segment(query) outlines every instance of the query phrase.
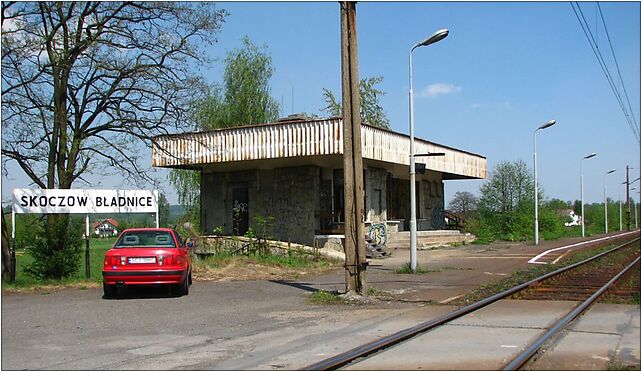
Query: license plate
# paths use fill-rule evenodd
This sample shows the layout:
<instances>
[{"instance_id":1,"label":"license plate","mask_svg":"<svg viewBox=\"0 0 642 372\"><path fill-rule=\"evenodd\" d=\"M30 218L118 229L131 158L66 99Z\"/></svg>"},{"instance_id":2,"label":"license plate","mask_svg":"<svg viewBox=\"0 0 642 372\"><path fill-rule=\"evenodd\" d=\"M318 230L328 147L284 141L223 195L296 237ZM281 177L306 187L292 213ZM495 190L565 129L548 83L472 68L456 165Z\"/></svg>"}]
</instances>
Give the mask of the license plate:
<instances>
[{"instance_id":1,"label":"license plate","mask_svg":"<svg viewBox=\"0 0 642 372\"><path fill-rule=\"evenodd\" d=\"M133 264L148 264L152 263L152 264L156 262L156 258L154 257L132 257L128 258L128 263Z\"/></svg>"}]
</instances>

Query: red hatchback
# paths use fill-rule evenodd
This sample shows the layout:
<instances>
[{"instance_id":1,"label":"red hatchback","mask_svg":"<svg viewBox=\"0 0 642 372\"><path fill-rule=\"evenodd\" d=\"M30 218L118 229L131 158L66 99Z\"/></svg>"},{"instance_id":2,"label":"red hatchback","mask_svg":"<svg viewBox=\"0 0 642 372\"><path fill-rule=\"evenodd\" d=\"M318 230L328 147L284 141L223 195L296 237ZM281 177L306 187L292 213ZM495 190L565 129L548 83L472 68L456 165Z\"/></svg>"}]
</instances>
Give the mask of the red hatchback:
<instances>
[{"instance_id":1,"label":"red hatchback","mask_svg":"<svg viewBox=\"0 0 642 372\"><path fill-rule=\"evenodd\" d=\"M124 230L114 245L105 255L103 273L103 286L105 298L110 298L116 296L118 287L123 287L129 285L170 285L170 293L175 292L179 295L187 295L192 281L191 274L192 260L189 248L184 241L174 230L167 228L138 228Z\"/></svg>"}]
</instances>

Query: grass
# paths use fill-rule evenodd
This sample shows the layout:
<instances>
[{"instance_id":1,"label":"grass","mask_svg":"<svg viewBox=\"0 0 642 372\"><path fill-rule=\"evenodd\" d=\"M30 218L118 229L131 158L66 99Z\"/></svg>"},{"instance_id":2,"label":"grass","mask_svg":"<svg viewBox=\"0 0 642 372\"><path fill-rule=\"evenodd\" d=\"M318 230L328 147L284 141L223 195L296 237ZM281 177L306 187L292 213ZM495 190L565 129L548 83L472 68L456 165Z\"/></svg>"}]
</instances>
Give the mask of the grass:
<instances>
[{"instance_id":1,"label":"grass","mask_svg":"<svg viewBox=\"0 0 642 372\"><path fill-rule=\"evenodd\" d=\"M455 270L466 271L475 270L471 267L457 267L449 266L445 266L440 269L442 270Z\"/></svg>"},{"instance_id":2,"label":"grass","mask_svg":"<svg viewBox=\"0 0 642 372\"><path fill-rule=\"evenodd\" d=\"M85 278L85 245L82 245L79 270L68 278L57 280L39 280L26 274L25 269L34 260L24 249L16 251L16 281L12 284L2 282L2 290L15 291L36 291L42 294L47 294L52 290L66 288L86 289L99 287L102 282L102 272L104 255L116 240L116 237L106 239L92 238L90 242L90 278ZM282 268L287 272L319 270L324 270L337 266L334 261L322 259L313 259L308 255L293 253L282 255L265 255L235 256L225 253L220 253L201 259L195 257L193 261L194 270L219 270L235 264L240 266L255 265L266 266L268 271L272 268Z\"/></svg>"},{"instance_id":3,"label":"grass","mask_svg":"<svg viewBox=\"0 0 642 372\"><path fill-rule=\"evenodd\" d=\"M345 301L341 298L337 292L328 292L323 290L314 292L309 295L309 300L311 304L318 305L332 305L343 304Z\"/></svg>"},{"instance_id":4,"label":"grass","mask_svg":"<svg viewBox=\"0 0 642 372\"><path fill-rule=\"evenodd\" d=\"M431 270L423 268L419 266L417 266L415 272L412 271L410 262L407 262L401 267L395 270L396 275L397 274L424 274L429 273L440 272L441 270L439 269L435 270Z\"/></svg>"},{"instance_id":5,"label":"grass","mask_svg":"<svg viewBox=\"0 0 642 372\"><path fill-rule=\"evenodd\" d=\"M613 248L615 244L610 245L597 249L592 249L577 251L566 260L557 264L541 265L532 266L525 270L520 270L514 273L510 276L501 280L478 287L465 296L453 301L453 304L457 304L464 305L476 302L531 280L547 273L583 260Z\"/></svg>"},{"instance_id":6,"label":"grass","mask_svg":"<svg viewBox=\"0 0 642 372\"><path fill-rule=\"evenodd\" d=\"M607 370L610 371L640 371L641 367L641 365L640 364L634 365L625 364L617 362L609 361L607 364Z\"/></svg>"},{"instance_id":7,"label":"grass","mask_svg":"<svg viewBox=\"0 0 642 372\"><path fill-rule=\"evenodd\" d=\"M74 274L68 278L57 280L40 280L27 275L24 269L33 262L32 258L25 250L16 250L16 281L13 283L2 283L3 289L12 291L29 290L37 290L46 292L48 288L71 287L81 289L85 289L99 286L102 282L102 272L104 255L114 242L116 237L104 239L94 238L90 239L90 278L85 278L85 245L82 246L79 270Z\"/></svg>"}]
</instances>

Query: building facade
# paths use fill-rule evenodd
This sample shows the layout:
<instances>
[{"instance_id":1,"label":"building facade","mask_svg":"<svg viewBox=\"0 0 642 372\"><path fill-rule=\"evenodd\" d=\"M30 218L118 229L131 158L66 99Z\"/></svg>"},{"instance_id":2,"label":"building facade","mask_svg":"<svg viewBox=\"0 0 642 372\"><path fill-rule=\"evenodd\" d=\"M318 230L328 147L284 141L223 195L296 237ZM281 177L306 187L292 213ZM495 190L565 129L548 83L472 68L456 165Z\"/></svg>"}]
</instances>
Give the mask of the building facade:
<instances>
[{"instance_id":1,"label":"building facade","mask_svg":"<svg viewBox=\"0 0 642 372\"><path fill-rule=\"evenodd\" d=\"M340 118L317 120L292 120L275 123L184 134L161 136L154 139L153 166L192 169L201 171L201 226L203 234L211 234L216 230L229 234L241 235L265 221L269 221L271 236L276 239L311 245L317 235L343 233L343 124ZM410 213L409 182L409 137L403 134L362 124L362 151L364 170L364 220L368 227L396 231L406 230ZM438 230L444 228L444 180L486 178L486 159L482 156L417 139L415 144L416 154L441 153L445 155L417 158L417 163L425 163L425 172L417 174L417 214L419 230Z\"/></svg>"},{"instance_id":2,"label":"building facade","mask_svg":"<svg viewBox=\"0 0 642 372\"><path fill-rule=\"evenodd\" d=\"M99 221L97 221L93 224L94 234L100 237L108 237L117 236L119 232L118 228L119 224L116 220L109 218Z\"/></svg>"}]
</instances>

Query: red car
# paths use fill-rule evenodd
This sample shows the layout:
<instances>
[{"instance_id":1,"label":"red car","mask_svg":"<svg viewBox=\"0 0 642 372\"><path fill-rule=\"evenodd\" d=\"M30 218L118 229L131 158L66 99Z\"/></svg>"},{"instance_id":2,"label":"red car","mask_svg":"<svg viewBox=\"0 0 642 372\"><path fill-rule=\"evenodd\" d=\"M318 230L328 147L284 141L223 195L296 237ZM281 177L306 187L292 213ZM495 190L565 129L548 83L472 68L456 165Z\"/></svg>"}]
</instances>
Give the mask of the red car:
<instances>
[{"instance_id":1,"label":"red car","mask_svg":"<svg viewBox=\"0 0 642 372\"><path fill-rule=\"evenodd\" d=\"M131 285L170 285L170 293L186 296L189 292L189 286L192 282L191 272L192 266L192 259L190 249L185 242L174 230L167 228L137 228L124 230L112 248L107 251L105 255L103 273L103 286L105 298L110 298L116 296L118 288Z\"/></svg>"}]
</instances>

